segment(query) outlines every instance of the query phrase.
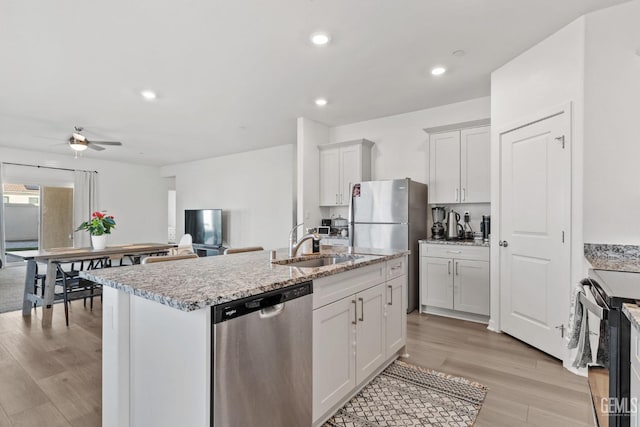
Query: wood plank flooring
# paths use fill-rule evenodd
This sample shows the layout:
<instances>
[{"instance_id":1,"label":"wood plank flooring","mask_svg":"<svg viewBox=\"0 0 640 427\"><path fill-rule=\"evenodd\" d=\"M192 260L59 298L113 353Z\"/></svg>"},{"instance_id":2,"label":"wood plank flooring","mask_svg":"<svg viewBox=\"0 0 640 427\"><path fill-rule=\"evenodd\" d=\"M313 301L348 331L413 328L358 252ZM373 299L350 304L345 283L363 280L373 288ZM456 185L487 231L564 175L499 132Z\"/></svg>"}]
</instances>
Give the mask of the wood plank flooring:
<instances>
[{"instance_id":1,"label":"wood plank flooring","mask_svg":"<svg viewBox=\"0 0 640 427\"><path fill-rule=\"evenodd\" d=\"M564 369L559 361L505 334L498 334L488 331L485 325L413 312L408 317L407 350L410 356L407 362L479 382L490 389L476 422L475 427L499 427L540 426L548 427L593 426L593 416L588 387L586 378L577 376Z\"/></svg>"},{"instance_id":2,"label":"wood plank flooring","mask_svg":"<svg viewBox=\"0 0 640 427\"><path fill-rule=\"evenodd\" d=\"M593 426L593 421L586 379L572 374L563 369L560 362L504 334L497 334L487 331L485 325L428 315L412 313L408 318L408 362L480 382L490 388L487 398L477 420L476 427L561 426ZM81 301L74 301L71 313L71 326L67 328L64 323L64 315L61 304L54 307L54 323L51 329L43 330L40 324L40 311L30 319L22 317L20 312L0 313L0 426L101 426L101 307L99 301L92 312L83 308Z\"/></svg>"}]
</instances>

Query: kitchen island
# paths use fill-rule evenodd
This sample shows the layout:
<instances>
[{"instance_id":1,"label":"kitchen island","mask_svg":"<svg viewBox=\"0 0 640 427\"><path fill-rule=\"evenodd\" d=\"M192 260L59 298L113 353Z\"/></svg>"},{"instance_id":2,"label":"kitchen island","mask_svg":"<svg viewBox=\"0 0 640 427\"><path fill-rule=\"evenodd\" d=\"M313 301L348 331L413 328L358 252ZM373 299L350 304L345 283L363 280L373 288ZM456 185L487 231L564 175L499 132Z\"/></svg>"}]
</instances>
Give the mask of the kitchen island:
<instances>
[{"instance_id":1,"label":"kitchen island","mask_svg":"<svg viewBox=\"0 0 640 427\"><path fill-rule=\"evenodd\" d=\"M290 372L291 376L313 374L313 425L319 425L403 351L406 337L406 251L355 249L351 261L316 267L303 267L283 261L273 264L267 251L83 272L83 277L104 285L103 320L103 426L210 426L212 417L211 397L212 383L212 350L215 346L212 337L212 307L313 280L313 312L308 314L313 320L313 372ZM335 248L303 259L323 257L347 248ZM277 255L281 260L287 257L284 251Z\"/></svg>"}]
</instances>

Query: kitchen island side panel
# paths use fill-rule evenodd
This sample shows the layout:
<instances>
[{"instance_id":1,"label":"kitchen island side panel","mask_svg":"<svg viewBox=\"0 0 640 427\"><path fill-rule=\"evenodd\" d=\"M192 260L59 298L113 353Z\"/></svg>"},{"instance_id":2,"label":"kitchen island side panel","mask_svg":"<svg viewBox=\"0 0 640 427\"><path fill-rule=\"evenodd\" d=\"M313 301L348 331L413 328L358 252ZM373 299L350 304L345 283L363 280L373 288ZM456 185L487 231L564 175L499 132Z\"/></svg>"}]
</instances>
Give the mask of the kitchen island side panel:
<instances>
[{"instance_id":1,"label":"kitchen island side panel","mask_svg":"<svg viewBox=\"0 0 640 427\"><path fill-rule=\"evenodd\" d=\"M210 423L210 371L211 325L210 308L185 312L142 298L105 287L105 304L107 308L113 299L118 303L118 322L112 322L106 317L111 316L105 310L103 337L104 341L103 364L103 427L151 426L158 427L182 425L197 427L208 427ZM121 343L118 348L108 349L114 340L116 336ZM113 323L112 331L106 328Z\"/></svg>"}]
</instances>

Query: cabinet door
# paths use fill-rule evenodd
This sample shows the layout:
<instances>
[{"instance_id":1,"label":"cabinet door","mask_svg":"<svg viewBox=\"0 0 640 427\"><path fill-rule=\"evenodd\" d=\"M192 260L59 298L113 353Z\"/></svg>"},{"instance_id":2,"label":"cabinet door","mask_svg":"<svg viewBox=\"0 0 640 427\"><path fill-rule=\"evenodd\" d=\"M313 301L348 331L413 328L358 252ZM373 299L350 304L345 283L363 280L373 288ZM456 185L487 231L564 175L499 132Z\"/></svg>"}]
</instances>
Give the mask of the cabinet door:
<instances>
[{"instance_id":1,"label":"cabinet door","mask_svg":"<svg viewBox=\"0 0 640 427\"><path fill-rule=\"evenodd\" d=\"M314 421L345 397L356 386L355 347L355 311L356 299L353 295L313 311L313 417Z\"/></svg>"},{"instance_id":2,"label":"cabinet door","mask_svg":"<svg viewBox=\"0 0 640 427\"><path fill-rule=\"evenodd\" d=\"M481 128L461 130L461 201L467 203L486 203L490 202L490 127L483 127Z\"/></svg>"},{"instance_id":3,"label":"cabinet door","mask_svg":"<svg viewBox=\"0 0 640 427\"><path fill-rule=\"evenodd\" d=\"M448 309L453 309L453 277L452 275L453 263L452 259L430 257L421 257L420 264L422 299L421 304L436 307Z\"/></svg>"},{"instance_id":4,"label":"cabinet door","mask_svg":"<svg viewBox=\"0 0 640 427\"><path fill-rule=\"evenodd\" d=\"M453 304L455 310L484 315L490 315L490 295L489 291L490 287L489 263L484 261L459 260L457 258L454 262L454 297Z\"/></svg>"},{"instance_id":5,"label":"cabinet door","mask_svg":"<svg viewBox=\"0 0 640 427\"><path fill-rule=\"evenodd\" d=\"M320 151L320 205L325 206L334 206L338 204L339 200L340 184L340 160L339 149L328 149Z\"/></svg>"},{"instance_id":6,"label":"cabinet door","mask_svg":"<svg viewBox=\"0 0 640 427\"><path fill-rule=\"evenodd\" d=\"M403 275L390 280L386 284L386 350L385 359L389 358L406 344L406 310L403 309L407 279L407 276Z\"/></svg>"},{"instance_id":7,"label":"cabinet door","mask_svg":"<svg viewBox=\"0 0 640 427\"><path fill-rule=\"evenodd\" d=\"M362 292L356 294L357 311L356 346L356 384L359 384L375 371L385 361L385 330L384 305L386 301L385 294L385 283L380 284Z\"/></svg>"},{"instance_id":8,"label":"cabinet door","mask_svg":"<svg viewBox=\"0 0 640 427\"><path fill-rule=\"evenodd\" d=\"M351 192L351 187L362 180L362 149L361 145L357 145L340 148L340 174L341 172L339 203L341 205L348 205Z\"/></svg>"},{"instance_id":9,"label":"cabinet door","mask_svg":"<svg viewBox=\"0 0 640 427\"><path fill-rule=\"evenodd\" d=\"M430 136L430 162L429 201L431 204L454 203L459 203L461 198L460 189L460 130L446 133L434 134Z\"/></svg>"},{"instance_id":10,"label":"cabinet door","mask_svg":"<svg viewBox=\"0 0 640 427\"><path fill-rule=\"evenodd\" d=\"M640 377L637 371L638 366L632 362L630 372L631 376L630 383L630 395L631 401L635 398L637 403L640 396ZM640 427L640 425L637 410L631 412L630 417L630 427ZM630 326L633 328L635 326ZM637 409L640 410L640 407Z\"/></svg>"}]
</instances>

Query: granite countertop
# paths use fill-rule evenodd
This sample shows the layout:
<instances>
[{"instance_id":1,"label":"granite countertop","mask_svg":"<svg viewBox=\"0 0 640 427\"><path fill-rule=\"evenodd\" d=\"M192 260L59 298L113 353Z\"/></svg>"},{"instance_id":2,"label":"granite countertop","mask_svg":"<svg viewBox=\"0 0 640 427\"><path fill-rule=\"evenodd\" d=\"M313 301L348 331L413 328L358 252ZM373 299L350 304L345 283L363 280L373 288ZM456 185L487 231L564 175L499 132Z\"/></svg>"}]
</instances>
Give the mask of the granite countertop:
<instances>
[{"instance_id":1,"label":"granite countertop","mask_svg":"<svg viewBox=\"0 0 640 427\"><path fill-rule=\"evenodd\" d=\"M584 244L584 255L587 260L595 270L603 270L640 273L640 247L633 245L592 244Z\"/></svg>"},{"instance_id":2,"label":"granite countertop","mask_svg":"<svg viewBox=\"0 0 640 427\"><path fill-rule=\"evenodd\" d=\"M640 330L640 308L635 304L628 303L624 303L622 309L623 312L630 321L632 325L636 328Z\"/></svg>"},{"instance_id":3,"label":"granite countertop","mask_svg":"<svg viewBox=\"0 0 640 427\"><path fill-rule=\"evenodd\" d=\"M112 288L185 311L191 311L259 294L303 282L347 271L407 255L411 252L362 248L354 248L352 254L358 256L356 260L320 267L297 267L270 263L270 251L262 251L182 260L163 263L156 263L85 271L81 272L81 277ZM347 253L348 247L324 247L320 254L315 254L304 257L320 257L338 253ZM282 260L288 258L286 250L279 250L276 258Z\"/></svg>"},{"instance_id":4,"label":"granite countertop","mask_svg":"<svg viewBox=\"0 0 640 427\"><path fill-rule=\"evenodd\" d=\"M421 243L431 244L450 245L474 246L485 247L489 247L489 242L476 242L473 240L446 240L440 239L442 240L430 239L422 239L418 241Z\"/></svg>"}]
</instances>

